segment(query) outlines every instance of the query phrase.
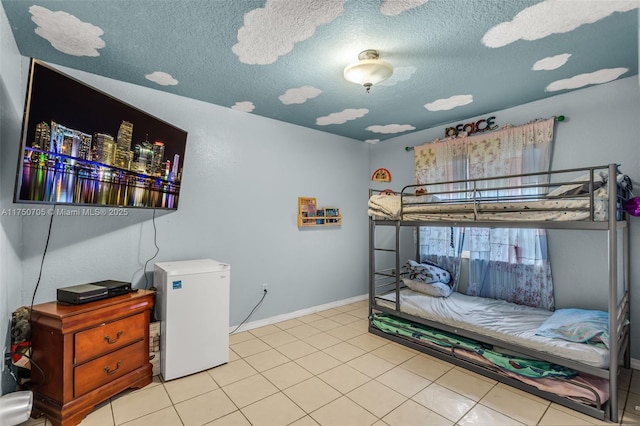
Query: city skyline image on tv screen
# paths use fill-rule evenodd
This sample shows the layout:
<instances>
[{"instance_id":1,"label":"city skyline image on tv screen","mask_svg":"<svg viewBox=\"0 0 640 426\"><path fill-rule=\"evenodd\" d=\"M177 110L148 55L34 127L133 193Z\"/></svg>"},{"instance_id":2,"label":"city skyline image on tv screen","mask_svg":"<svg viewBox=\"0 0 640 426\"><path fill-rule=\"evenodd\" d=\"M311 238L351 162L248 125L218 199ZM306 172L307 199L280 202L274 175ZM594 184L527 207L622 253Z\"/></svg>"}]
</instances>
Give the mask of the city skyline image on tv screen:
<instances>
[{"instance_id":1,"label":"city skyline image on tv screen","mask_svg":"<svg viewBox=\"0 0 640 426\"><path fill-rule=\"evenodd\" d=\"M31 203L177 209L183 169L187 132L64 74L37 60L32 59L23 122L20 156L14 198L15 203Z\"/></svg>"}]
</instances>

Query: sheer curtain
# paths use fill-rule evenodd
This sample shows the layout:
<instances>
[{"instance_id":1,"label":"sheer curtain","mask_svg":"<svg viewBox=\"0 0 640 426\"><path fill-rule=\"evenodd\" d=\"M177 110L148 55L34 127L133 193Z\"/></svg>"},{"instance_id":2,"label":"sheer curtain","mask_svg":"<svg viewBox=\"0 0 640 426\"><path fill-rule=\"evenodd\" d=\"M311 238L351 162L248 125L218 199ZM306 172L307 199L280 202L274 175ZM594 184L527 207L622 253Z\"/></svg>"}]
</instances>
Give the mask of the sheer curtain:
<instances>
[{"instance_id":1,"label":"sheer curtain","mask_svg":"<svg viewBox=\"0 0 640 426\"><path fill-rule=\"evenodd\" d=\"M546 231L541 229L489 228L470 228L465 231L455 231L454 235L467 236L467 242L470 253L469 268L469 282L466 294L501 299L516 303L548 309L554 309L553 286L547 247ZM446 179L482 178L544 171L549 170L554 118L515 127L507 127L498 131L450 140L438 141L416 148L416 179L418 183L430 182ZM441 256L450 257L457 242L450 234L450 244L442 254L443 243L438 241L449 227L440 231L420 230L421 242L423 235L425 241L421 246L421 256L427 259ZM507 188L527 183L538 183L534 177L491 180L480 189L483 196L514 195L523 195L522 189L492 189L498 187ZM452 145L445 149L439 145Z\"/></svg>"},{"instance_id":2,"label":"sheer curtain","mask_svg":"<svg viewBox=\"0 0 640 426\"><path fill-rule=\"evenodd\" d=\"M451 139L445 141L427 144L415 148L416 173L415 177L416 183L439 182L468 179L467 143L465 139ZM420 260L434 263L449 271L454 281L453 290L457 290L460 272L462 247L464 236L464 229L453 227L420 227L418 231L420 244ZM440 199L453 199L458 196L451 191L466 189L466 185L462 183L430 186L431 192L444 192L437 195Z\"/></svg>"}]
</instances>

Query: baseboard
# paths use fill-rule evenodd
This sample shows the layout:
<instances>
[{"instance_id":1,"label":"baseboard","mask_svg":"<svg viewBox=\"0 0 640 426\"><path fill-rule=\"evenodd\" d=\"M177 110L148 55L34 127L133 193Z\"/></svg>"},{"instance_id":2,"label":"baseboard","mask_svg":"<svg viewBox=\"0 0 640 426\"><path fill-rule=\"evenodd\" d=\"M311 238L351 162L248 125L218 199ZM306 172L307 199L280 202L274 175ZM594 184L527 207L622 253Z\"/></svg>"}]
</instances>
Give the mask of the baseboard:
<instances>
[{"instance_id":1,"label":"baseboard","mask_svg":"<svg viewBox=\"0 0 640 426\"><path fill-rule=\"evenodd\" d=\"M365 294L341 300L300 310L263 319L246 323L233 334L261 327L311 314L321 311L349 304L368 299L369 295ZM230 327L230 334L237 326L238 325Z\"/></svg>"},{"instance_id":2,"label":"baseboard","mask_svg":"<svg viewBox=\"0 0 640 426\"><path fill-rule=\"evenodd\" d=\"M636 359L632 358L630 362L630 364L631 368L636 370L640 370L640 359Z\"/></svg>"}]
</instances>

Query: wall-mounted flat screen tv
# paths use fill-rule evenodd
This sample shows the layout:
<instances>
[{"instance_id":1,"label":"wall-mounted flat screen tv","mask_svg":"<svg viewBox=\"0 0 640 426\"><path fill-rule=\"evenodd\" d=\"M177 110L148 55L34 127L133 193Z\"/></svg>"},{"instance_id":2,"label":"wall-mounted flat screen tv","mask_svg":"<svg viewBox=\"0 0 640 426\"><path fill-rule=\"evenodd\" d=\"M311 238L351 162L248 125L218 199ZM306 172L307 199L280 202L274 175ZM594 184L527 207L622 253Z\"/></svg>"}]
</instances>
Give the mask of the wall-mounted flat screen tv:
<instances>
[{"instance_id":1,"label":"wall-mounted flat screen tv","mask_svg":"<svg viewBox=\"0 0 640 426\"><path fill-rule=\"evenodd\" d=\"M14 202L71 205L111 206L168 209L178 208L187 136L187 132L58 71L45 63L32 59L27 90Z\"/></svg>"}]
</instances>

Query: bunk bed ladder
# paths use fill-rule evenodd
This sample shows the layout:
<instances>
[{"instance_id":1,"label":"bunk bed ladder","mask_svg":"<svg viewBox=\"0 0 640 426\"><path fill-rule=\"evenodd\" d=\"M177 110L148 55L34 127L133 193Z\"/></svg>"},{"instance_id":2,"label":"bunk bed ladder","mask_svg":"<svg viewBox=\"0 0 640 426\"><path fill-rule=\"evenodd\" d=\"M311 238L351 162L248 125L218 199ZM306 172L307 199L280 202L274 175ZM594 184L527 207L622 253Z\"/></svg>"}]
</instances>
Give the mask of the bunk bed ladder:
<instances>
[{"instance_id":1,"label":"bunk bed ladder","mask_svg":"<svg viewBox=\"0 0 640 426\"><path fill-rule=\"evenodd\" d=\"M401 227L399 220L395 225L395 241L394 248L384 248L376 246L376 224L374 219L370 219L369 224L369 317L373 312L373 307L375 303L376 288L376 284L379 278L384 279L393 279L385 285L389 286L394 285L396 293L396 309L399 310L400 296L399 298L400 282L400 260L396 253L399 253L399 249L400 240L399 235ZM376 264L376 253L389 253L394 254L395 262L394 267L385 269L378 270Z\"/></svg>"},{"instance_id":2,"label":"bunk bed ladder","mask_svg":"<svg viewBox=\"0 0 640 426\"><path fill-rule=\"evenodd\" d=\"M374 251L375 243L375 223L373 218L369 218L369 315L368 315L370 319L372 315L375 298L375 249Z\"/></svg>"}]
</instances>

